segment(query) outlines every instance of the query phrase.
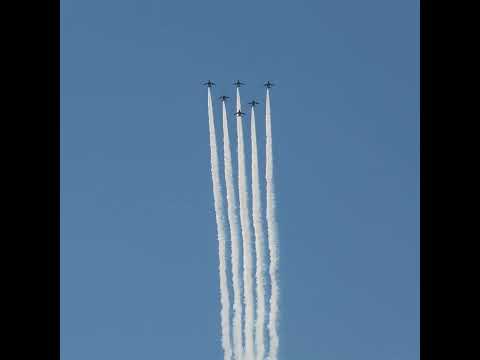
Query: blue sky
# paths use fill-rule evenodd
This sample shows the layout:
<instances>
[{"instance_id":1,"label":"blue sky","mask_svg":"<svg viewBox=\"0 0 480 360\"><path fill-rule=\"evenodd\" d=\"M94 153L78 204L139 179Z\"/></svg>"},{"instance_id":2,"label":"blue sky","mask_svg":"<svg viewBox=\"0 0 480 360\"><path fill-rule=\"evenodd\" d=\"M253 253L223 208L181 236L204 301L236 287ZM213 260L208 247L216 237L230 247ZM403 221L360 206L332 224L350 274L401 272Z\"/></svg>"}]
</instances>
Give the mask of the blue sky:
<instances>
[{"instance_id":1,"label":"blue sky","mask_svg":"<svg viewBox=\"0 0 480 360\"><path fill-rule=\"evenodd\" d=\"M264 90L261 85L267 78L278 83L271 93L280 248L281 319L280 324L280 359L391 360L418 359L419 344L419 3L411 0L245 1L61 0L61 355L63 360L138 359L221 359L217 244L209 158L206 89L199 84L210 78L218 84L213 94L234 96L233 79L247 82L241 93L244 104L254 97L262 101L257 114L259 136L266 134L263 121ZM220 108L216 102L217 131L220 123Z\"/></svg>"}]
</instances>

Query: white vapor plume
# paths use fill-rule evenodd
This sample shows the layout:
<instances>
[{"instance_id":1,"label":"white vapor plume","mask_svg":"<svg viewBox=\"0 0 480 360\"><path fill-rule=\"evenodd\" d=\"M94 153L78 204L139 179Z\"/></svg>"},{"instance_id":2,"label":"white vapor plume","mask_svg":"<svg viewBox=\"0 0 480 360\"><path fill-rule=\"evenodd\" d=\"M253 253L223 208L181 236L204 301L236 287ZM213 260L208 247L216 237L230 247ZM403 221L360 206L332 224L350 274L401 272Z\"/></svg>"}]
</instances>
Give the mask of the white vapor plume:
<instances>
[{"instance_id":1,"label":"white vapor plume","mask_svg":"<svg viewBox=\"0 0 480 360\"><path fill-rule=\"evenodd\" d=\"M222 201L222 194L219 174L218 155L217 151L216 134L214 122L211 94L210 88L208 88L208 107L209 129L210 139L211 161L211 172L213 188L215 212L216 216L217 233L219 248L219 268L220 286L221 320L222 344L224 352L224 360L230 360L232 356L232 351L230 339L230 316L229 311L230 305L228 289L226 266L225 241L225 222L224 211Z\"/></svg>"},{"instance_id":2,"label":"white vapor plume","mask_svg":"<svg viewBox=\"0 0 480 360\"><path fill-rule=\"evenodd\" d=\"M277 360L279 343L278 332L278 316L279 308L278 304L279 290L277 276L279 257L277 231L277 226L275 210L276 206L275 201L275 194L273 174L273 162L272 139L271 118L269 88L267 88L266 99L266 110L265 114L266 128L266 182L267 208L266 212L267 220L268 244L270 258L269 271L271 287L270 309L268 329L269 331L269 342L270 346L269 353L269 360Z\"/></svg>"},{"instance_id":3,"label":"white vapor plume","mask_svg":"<svg viewBox=\"0 0 480 360\"><path fill-rule=\"evenodd\" d=\"M245 167L245 153L242 116L238 115L236 117L237 122L238 158L238 178L241 228L243 241L243 260L244 282L244 293L245 315L244 327L245 345L245 360L254 360L254 339L253 335L254 325L254 302L253 287L252 264L250 222L248 204L248 196L247 179ZM239 89L237 86L237 112L241 110Z\"/></svg>"},{"instance_id":4,"label":"white vapor plume","mask_svg":"<svg viewBox=\"0 0 480 360\"><path fill-rule=\"evenodd\" d=\"M265 348L264 340L265 312L265 292L264 269L264 233L262 219L262 212L260 192L258 159L257 140L254 105L251 109L251 136L252 158L252 203L253 223L255 238L256 268L256 290L257 300L255 332L256 355L258 360L264 360Z\"/></svg>"},{"instance_id":5,"label":"white vapor plume","mask_svg":"<svg viewBox=\"0 0 480 360\"><path fill-rule=\"evenodd\" d=\"M224 156L224 167L226 187L228 218L230 226L231 252L232 279L233 289L233 336L234 354L235 360L242 360L243 353L242 344L242 317L241 286L239 256L239 229L236 204L237 203L234 185L230 143L228 127L228 122L225 104L223 100L222 105L223 114Z\"/></svg>"}]
</instances>

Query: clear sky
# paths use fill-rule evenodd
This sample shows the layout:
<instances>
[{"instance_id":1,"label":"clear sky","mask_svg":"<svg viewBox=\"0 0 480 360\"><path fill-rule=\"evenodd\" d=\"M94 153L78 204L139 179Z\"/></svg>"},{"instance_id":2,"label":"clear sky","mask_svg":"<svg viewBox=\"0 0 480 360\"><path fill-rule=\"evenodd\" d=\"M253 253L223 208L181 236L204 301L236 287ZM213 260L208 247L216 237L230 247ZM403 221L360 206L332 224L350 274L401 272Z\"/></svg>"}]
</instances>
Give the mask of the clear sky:
<instances>
[{"instance_id":1,"label":"clear sky","mask_svg":"<svg viewBox=\"0 0 480 360\"><path fill-rule=\"evenodd\" d=\"M232 81L238 78L248 84L240 89L244 103L255 97L262 102L257 113L259 137L264 137L264 80L277 82L271 94L280 248L280 356L282 360L402 360L419 358L419 2L411 0L223 1L85 0L61 0L61 356L63 360L96 360L221 359L217 241L210 172L206 89L199 84L210 78L218 84L213 94L234 96ZM215 103L217 130L220 124L220 107ZM260 142L260 152L264 155L264 142Z\"/></svg>"}]
</instances>

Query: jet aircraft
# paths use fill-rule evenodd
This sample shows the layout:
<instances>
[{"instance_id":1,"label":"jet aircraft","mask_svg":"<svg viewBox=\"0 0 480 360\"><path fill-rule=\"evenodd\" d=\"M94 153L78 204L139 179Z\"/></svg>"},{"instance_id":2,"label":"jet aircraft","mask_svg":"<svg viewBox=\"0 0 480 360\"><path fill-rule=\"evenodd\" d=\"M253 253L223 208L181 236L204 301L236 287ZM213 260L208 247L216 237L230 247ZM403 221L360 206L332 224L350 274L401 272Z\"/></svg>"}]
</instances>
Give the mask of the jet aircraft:
<instances>
[{"instance_id":1,"label":"jet aircraft","mask_svg":"<svg viewBox=\"0 0 480 360\"><path fill-rule=\"evenodd\" d=\"M245 114L246 113L244 113L240 110L236 112L235 115L237 116L241 116Z\"/></svg>"},{"instance_id":2,"label":"jet aircraft","mask_svg":"<svg viewBox=\"0 0 480 360\"><path fill-rule=\"evenodd\" d=\"M211 87L215 85L215 83L210 80L209 80L206 82L202 84L208 86L206 87Z\"/></svg>"},{"instance_id":3,"label":"jet aircraft","mask_svg":"<svg viewBox=\"0 0 480 360\"><path fill-rule=\"evenodd\" d=\"M276 84L274 84L269 81L267 81L264 85L265 87L269 89L273 86Z\"/></svg>"},{"instance_id":4,"label":"jet aircraft","mask_svg":"<svg viewBox=\"0 0 480 360\"><path fill-rule=\"evenodd\" d=\"M233 85L237 86L235 87L241 87L239 86L244 85L246 84L239 81L241 80L238 80L234 82Z\"/></svg>"},{"instance_id":5,"label":"jet aircraft","mask_svg":"<svg viewBox=\"0 0 480 360\"><path fill-rule=\"evenodd\" d=\"M260 103L255 100L252 101L247 104L249 104L253 107L258 104Z\"/></svg>"},{"instance_id":6,"label":"jet aircraft","mask_svg":"<svg viewBox=\"0 0 480 360\"><path fill-rule=\"evenodd\" d=\"M225 101L230 98L227 96L223 96L225 95L219 97L219 99L223 101Z\"/></svg>"}]
</instances>

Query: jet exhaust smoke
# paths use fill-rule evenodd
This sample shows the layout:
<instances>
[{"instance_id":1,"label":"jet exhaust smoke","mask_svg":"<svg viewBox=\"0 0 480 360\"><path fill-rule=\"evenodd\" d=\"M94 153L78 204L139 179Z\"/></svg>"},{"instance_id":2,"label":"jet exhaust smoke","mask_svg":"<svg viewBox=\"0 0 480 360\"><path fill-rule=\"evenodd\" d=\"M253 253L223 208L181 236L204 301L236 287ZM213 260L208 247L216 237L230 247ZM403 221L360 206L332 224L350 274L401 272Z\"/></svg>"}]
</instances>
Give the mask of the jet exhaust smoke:
<instances>
[{"instance_id":1,"label":"jet exhaust smoke","mask_svg":"<svg viewBox=\"0 0 480 360\"><path fill-rule=\"evenodd\" d=\"M269 271L271 287L270 308L268 329L269 331L269 342L270 346L269 353L269 360L277 360L279 343L278 332L278 317L279 307L278 303L279 289L277 277L279 257L277 232L275 190L274 186L273 171L272 131L271 124L271 115L269 90L267 87L266 100L266 110L265 114L266 128L266 182L267 208L266 212L269 254L270 260Z\"/></svg>"},{"instance_id":2,"label":"jet exhaust smoke","mask_svg":"<svg viewBox=\"0 0 480 360\"><path fill-rule=\"evenodd\" d=\"M230 144L226 106L224 101L222 101L223 119L223 124L224 164L224 168L226 187L228 218L230 226L231 252L232 279L233 289L233 334L234 354L235 360L242 360L243 353L242 344L242 317L241 286L239 256L239 229L236 204L237 202L234 185Z\"/></svg>"},{"instance_id":3,"label":"jet exhaust smoke","mask_svg":"<svg viewBox=\"0 0 480 360\"><path fill-rule=\"evenodd\" d=\"M245 360L254 360L254 339L253 335L254 325L254 304L252 266L251 241L251 235L250 230L251 226L248 205L248 196L247 179L245 167L245 152L242 117L237 114L236 119L237 124L238 178L241 228L243 241L243 257L244 289L245 319L244 325L245 343ZM237 105L236 103L237 112L241 111L240 94L237 86Z\"/></svg>"},{"instance_id":4,"label":"jet exhaust smoke","mask_svg":"<svg viewBox=\"0 0 480 360\"><path fill-rule=\"evenodd\" d=\"M266 138L266 167L265 171L266 187L266 229L264 228L258 158L257 133L255 115L255 102L251 101L251 152L252 221L249 212L249 193L245 163L245 148L239 87L242 83L236 81L236 117L238 168L238 205L233 173L233 165L225 100L228 96L222 96L222 109L224 172L226 187L226 197L228 225L224 213L217 144L211 94L212 81L203 84L208 86L208 112L211 156L211 170L218 240L221 316L221 337L225 360L278 360L279 338L278 334L279 300L279 284L278 275L279 257L278 234L276 215L276 199L274 181L270 89L274 85L267 81L265 116ZM230 308L229 281L227 271L226 228L229 224L231 247L231 276L233 295L233 309L231 317ZM267 307L267 295L271 296ZM243 264L243 278L240 273ZM253 235L251 232L253 219Z\"/></svg>"},{"instance_id":5,"label":"jet exhaust smoke","mask_svg":"<svg viewBox=\"0 0 480 360\"><path fill-rule=\"evenodd\" d=\"M255 334L256 354L258 360L264 360L265 352L264 336L265 316L265 291L264 268L264 233L262 219L262 208L261 204L258 161L257 139L256 128L255 113L254 106L251 107L251 137L252 159L252 205L253 223L255 238L256 268L256 303L257 307L255 329Z\"/></svg>"},{"instance_id":6,"label":"jet exhaust smoke","mask_svg":"<svg viewBox=\"0 0 480 360\"><path fill-rule=\"evenodd\" d=\"M209 129L210 140L211 162L211 172L213 188L214 201L217 229L219 260L220 293L221 311L221 325L222 345L224 352L224 360L231 360L232 355L232 351L230 339L230 305L228 289L226 266L225 241L225 219L222 201L222 194L219 173L218 156L217 149L216 134L213 115L212 101L210 88L208 88L208 107Z\"/></svg>"}]
</instances>

